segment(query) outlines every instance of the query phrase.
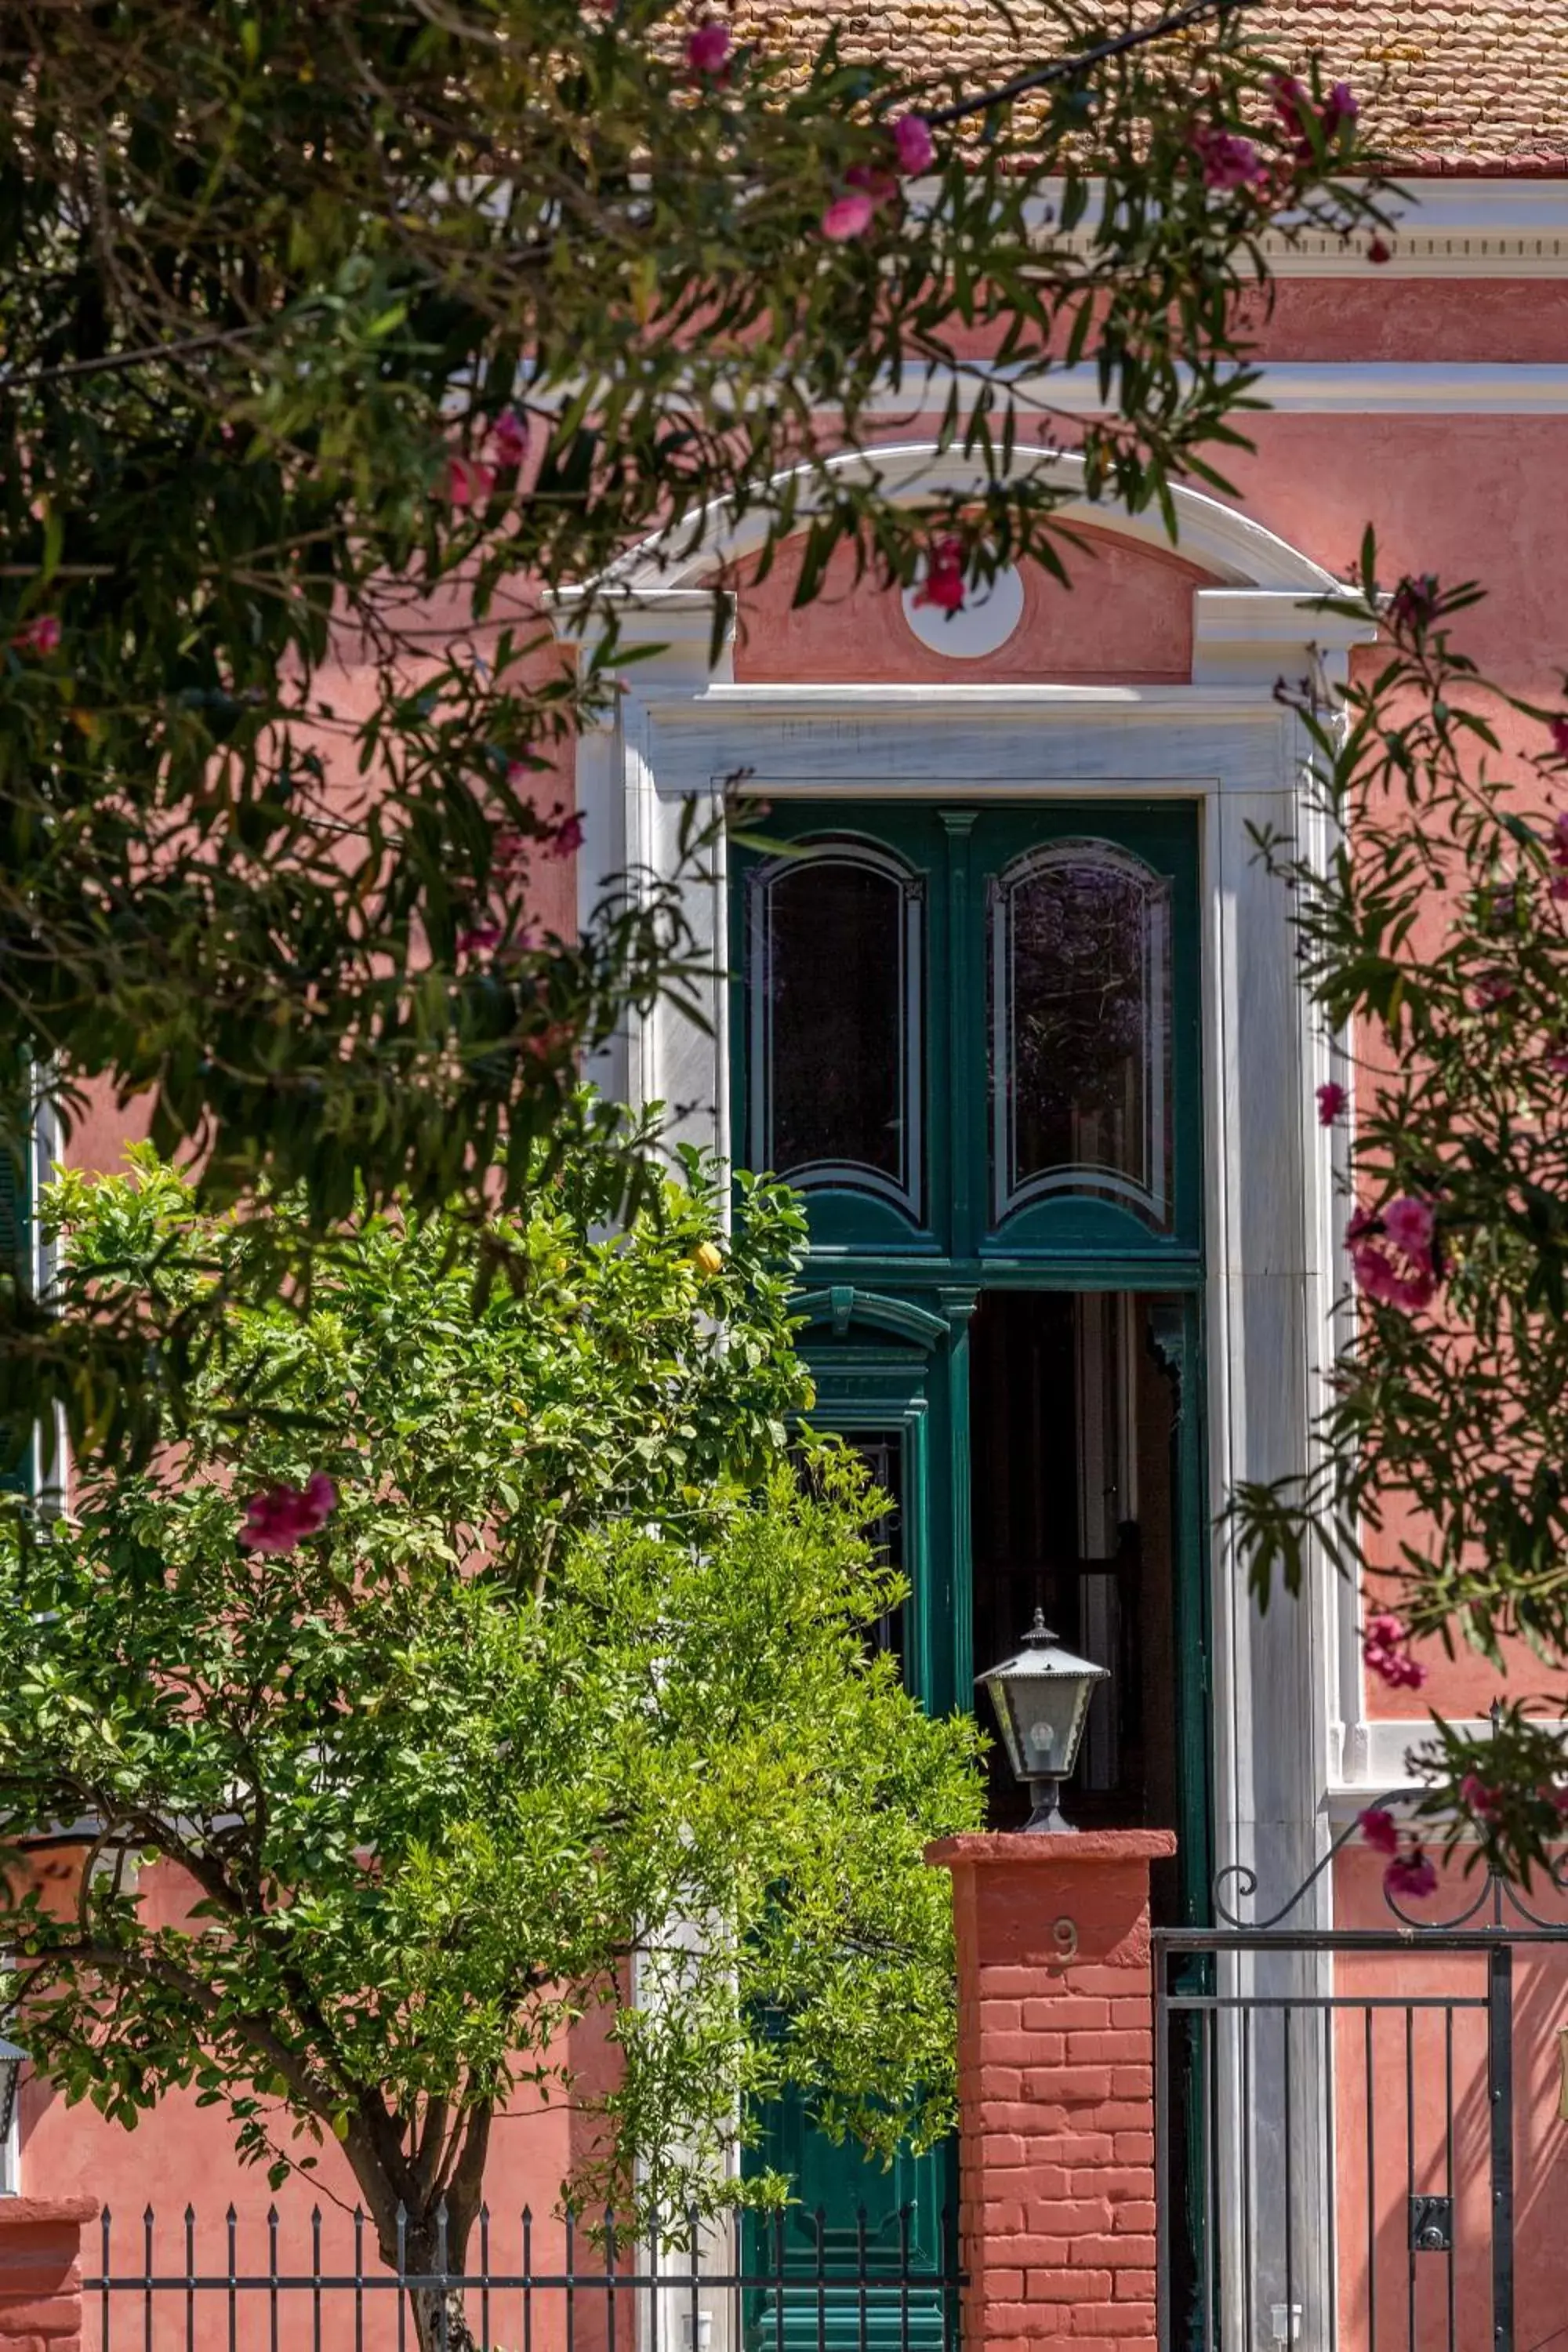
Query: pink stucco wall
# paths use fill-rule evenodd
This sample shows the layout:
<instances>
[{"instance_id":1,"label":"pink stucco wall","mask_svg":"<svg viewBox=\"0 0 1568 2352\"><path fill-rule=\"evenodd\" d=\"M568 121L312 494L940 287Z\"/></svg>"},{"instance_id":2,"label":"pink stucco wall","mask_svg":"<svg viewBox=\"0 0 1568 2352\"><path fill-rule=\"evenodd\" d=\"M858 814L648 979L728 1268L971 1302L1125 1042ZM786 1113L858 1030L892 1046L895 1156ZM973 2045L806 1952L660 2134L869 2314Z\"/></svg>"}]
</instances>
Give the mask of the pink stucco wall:
<instances>
[{"instance_id":1,"label":"pink stucco wall","mask_svg":"<svg viewBox=\"0 0 1568 2352\"><path fill-rule=\"evenodd\" d=\"M1409 2279L1408 2196L1453 2192L1456 2200L1454 2279L1459 2346L1491 2341L1490 2124L1485 2006L1405 2008L1403 2003L1486 2000L1486 1953L1403 1950L1341 1954L1333 1965L1333 1993L1352 2005L1338 2013L1334 2092L1339 2203L1338 2256L1342 2346L1350 2352L1366 2345L1372 2294L1379 2305L1378 2343L1403 2339ZM1568 2122L1563 2115L1563 2058L1557 2037L1568 2018L1568 1944L1517 1947L1513 1963L1513 2083L1517 2343L1540 2347L1560 2329L1568 2306ZM1335 1909L1339 1925L1386 1932L1398 1927L1382 1899L1380 1858L1352 1842L1336 1864ZM1483 1890L1471 1847L1441 1866L1439 1892L1419 1910L1438 1919L1458 1918ZM1421 2256L1415 2263L1418 2342L1446 2342L1447 2261ZM1528 1900L1542 1919L1568 1926L1568 1900L1537 1877ZM1524 1924L1510 1907L1505 1924Z\"/></svg>"},{"instance_id":2,"label":"pink stucco wall","mask_svg":"<svg viewBox=\"0 0 1568 2352\"><path fill-rule=\"evenodd\" d=\"M1238 508L1335 572L1352 564L1369 520L1379 532L1384 577L1406 569L1483 581L1489 601L1465 622L1465 642L1511 688L1540 698L1558 695L1568 656L1568 417L1278 415L1251 422L1256 451L1228 457ZM1024 625L993 661L952 663L920 646L905 627L897 599L853 584L840 563L820 602L802 614L789 608L790 567L742 590L737 674L749 680L1171 680L1187 676L1191 658L1191 593L1204 577L1179 554L1140 551L1105 532L1088 533L1070 596L1036 569L1026 573ZM1280 361L1568 360L1568 284L1372 283L1280 286L1271 314L1258 322L1259 351ZM223 2121L175 2096L130 2137L29 2084L24 2098L23 2184L36 2195L89 2188L129 2217L152 2199L171 2218L192 2198L205 2215L236 2199L254 2211L267 2203L258 2177L237 2189ZM571 2156L572 2116L523 2099L498 2132L491 2200L499 2211L548 2208ZM1552 2132L1545 2079L1529 2087L1539 2174L1527 2191L1555 2267L1543 2271L1542 2329L1568 2304L1568 2271L1545 2220L1568 2189L1568 2126ZM1428 1696L1451 1713L1482 1712L1493 1684L1476 1659L1436 1656ZM72 1155L87 1165L110 1165L135 1116L104 1106L77 1134ZM552 868L547 919L571 928L571 877ZM278 2199L296 2240L312 2191L290 2188ZM1352 1860L1341 1880L1352 1913L1364 1895ZM1398 1713L1398 1702L1374 1691L1373 1708ZM603 2066L605 2053L584 2045L584 2063ZM334 2151L326 2151L322 2179L333 2180ZM904 423L896 438L918 438L919 425Z\"/></svg>"},{"instance_id":3,"label":"pink stucco wall","mask_svg":"<svg viewBox=\"0 0 1568 2352\"><path fill-rule=\"evenodd\" d=\"M748 579L739 597L735 672L745 682L881 682L1148 683L1184 681L1192 669L1194 588L1207 583L1208 575L1175 552L1151 551L1095 528L1077 530L1069 557L1071 586L1064 586L1038 563L1024 565L1025 613L1015 634L988 659L957 661L921 643L906 625L900 594L854 579L852 555L841 550L830 564L821 593L804 610L792 607L798 565L781 560L761 584Z\"/></svg>"}]
</instances>

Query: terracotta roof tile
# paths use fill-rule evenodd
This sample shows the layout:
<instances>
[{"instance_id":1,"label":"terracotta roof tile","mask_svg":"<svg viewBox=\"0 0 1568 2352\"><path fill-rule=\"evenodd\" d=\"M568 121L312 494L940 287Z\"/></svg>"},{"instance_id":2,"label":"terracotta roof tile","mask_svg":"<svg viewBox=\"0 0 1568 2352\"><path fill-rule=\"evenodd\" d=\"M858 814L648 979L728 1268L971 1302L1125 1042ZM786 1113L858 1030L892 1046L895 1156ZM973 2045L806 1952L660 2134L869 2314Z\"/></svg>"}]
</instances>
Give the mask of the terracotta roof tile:
<instances>
[{"instance_id":1,"label":"terracotta roof tile","mask_svg":"<svg viewBox=\"0 0 1568 2352\"><path fill-rule=\"evenodd\" d=\"M1363 100L1363 120L1375 144L1405 169L1465 173L1568 173L1568 0L1268 0L1248 15L1260 46L1293 64L1319 47L1329 68L1351 81ZM747 33L774 47L809 48L837 24L846 54L889 57L910 74L957 73L976 90L1052 54L1051 12L1037 0L1008 0L1007 16L987 0L738 0L736 16ZM1108 5L1107 15L1121 22L1122 8Z\"/></svg>"}]
</instances>

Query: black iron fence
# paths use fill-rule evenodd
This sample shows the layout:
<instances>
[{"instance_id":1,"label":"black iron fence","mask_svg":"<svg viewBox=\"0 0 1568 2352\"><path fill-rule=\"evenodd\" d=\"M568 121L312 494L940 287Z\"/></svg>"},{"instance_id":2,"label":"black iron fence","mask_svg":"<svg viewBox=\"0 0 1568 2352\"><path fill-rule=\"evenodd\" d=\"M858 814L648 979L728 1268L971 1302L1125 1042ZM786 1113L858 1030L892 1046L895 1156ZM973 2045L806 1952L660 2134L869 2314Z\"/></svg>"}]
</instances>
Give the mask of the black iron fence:
<instances>
[{"instance_id":1,"label":"black iron fence","mask_svg":"<svg viewBox=\"0 0 1568 2352\"><path fill-rule=\"evenodd\" d=\"M1568 2208L1542 2187L1568 2160L1568 1921L1537 1916L1489 1882L1457 1921L1361 1929L1267 1927L1155 1932L1155 2072L1159 2345L1163 2352L1523 2352L1568 2347Z\"/></svg>"},{"instance_id":2,"label":"black iron fence","mask_svg":"<svg viewBox=\"0 0 1568 2352\"><path fill-rule=\"evenodd\" d=\"M922 2255L913 2231L914 2209L847 2232L829 2228L822 2211L754 2214L718 2227L691 2219L676 2238L615 2214L534 2216L529 2208L505 2224L481 2209L460 2266L450 2254L446 2210L438 2211L430 2268L409 2262L407 2221L399 2215L395 2263L384 2263L365 2213L336 2207L203 2218L190 2205L173 2223L149 2205L134 2223L101 2211L96 2267L83 2273L84 2352L956 2352L960 2278L953 2217L943 2219L937 2260Z\"/></svg>"}]
</instances>

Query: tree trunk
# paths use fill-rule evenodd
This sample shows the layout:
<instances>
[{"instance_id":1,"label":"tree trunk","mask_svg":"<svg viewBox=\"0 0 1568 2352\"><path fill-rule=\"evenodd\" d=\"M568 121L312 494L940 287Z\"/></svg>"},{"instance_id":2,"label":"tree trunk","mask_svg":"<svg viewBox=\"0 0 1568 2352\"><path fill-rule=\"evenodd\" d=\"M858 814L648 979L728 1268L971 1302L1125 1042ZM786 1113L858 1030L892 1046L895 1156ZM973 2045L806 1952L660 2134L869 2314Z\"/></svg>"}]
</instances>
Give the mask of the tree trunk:
<instances>
[{"instance_id":1,"label":"tree trunk","mask_svg":"<svg viewBox=\"0 0 1568 2352\"><path fill-rule=\"evenodd\" d=\"M432 2207L406 2215L403 2252L405 2276L445 2276L450 2284L442 2286L409 2286L406 2290L419 2352L480 2352L467 2317L463 2280L469 2240L481 2206L483 2175L492 2114L487 2106L468 2109L461 2125L462 2144L445 2191ZM397 2248L382 2238L382 2257L395 2266Z\"/></svg>"},{"instance_id":2,"label":"tree trunk","mask_svg":"<svg viewBox=\"0 0 1568 2352\"><path fill-rule=\"evenodd\" d=\"M469 2327L466 2315L464 2290L456 2283L446 2289L412 2287L407 2290L419 2352L479 2352L478 2343Z\"/></svg>"},{"instance_id":3,"label":"tree trunk","mask_svg":"<svg viewBox=\"0 0 1568 2352\"><path fill-rule=\"evenodd\" d=\"M404 2274L411 2279L446 2275L447 2286L409 2284L406 2291L419 2352L479 2352L466 2315L463 2272L468 2230L466 2218L458 2232L450 2228L450 2215L443 2246L442 2235L428 2216L406 2230L404 2251Z\"/></svg>"}]
</instances>

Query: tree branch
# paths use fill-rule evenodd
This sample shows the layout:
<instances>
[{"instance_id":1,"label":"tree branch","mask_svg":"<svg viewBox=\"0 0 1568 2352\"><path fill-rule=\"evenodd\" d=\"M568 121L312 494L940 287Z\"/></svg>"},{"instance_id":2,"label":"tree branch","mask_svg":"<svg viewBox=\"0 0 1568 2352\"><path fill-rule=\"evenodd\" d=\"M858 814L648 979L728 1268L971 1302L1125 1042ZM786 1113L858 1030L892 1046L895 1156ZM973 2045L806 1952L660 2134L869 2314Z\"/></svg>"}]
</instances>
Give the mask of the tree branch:
<instances>
[{"instance_id":1,"label":"tree branch","mask_svg":"<svg viewBox=\"0 0 1568 2352\"><path fill-rule=\"evenodd\" d=\"M91 1970L109 1980L149 1980L165 1985L187 2000L223 2032L232 2032L266 2057L309 2111L330 2120L341 2103L328 2084L276 2034L267 2016L230 2010L225 2015L223 1999L196 1976L158 1955L87 1942L58 1946L41 1955L25 1970L26 1990L61 1963Z\"/></svg>"},{"instance_id":2,"label":"tree branch","mask_svg":"<svg viewBox=\"0 0 1568 2352\"><path fill-rule=\"evenodd\" d=\"M29 386L122 370L158 362L181 359L211 349L240 343L264 331L276 321L264 320L228 330L218 330L174 341L155 343L128 352L115 352L90 358L59 363L37 371L24 380Z\"/></svg>"},{"instance_id":3,"label":"tree branch","mask_svg":"<svg viewBox=\"0 0 1568 2352\"><path fill-rule=\"evenodd\" d=\"M1101 63L1170 37L1203 18L1253 5L1253 0L1192 0L1190 5L1148 26L1134 29L1088 49L1026 72L991 91L929 111L925 120L935 129L1007 103L1033 91L1068 79Z\"/></svg>"}]
</instances>

